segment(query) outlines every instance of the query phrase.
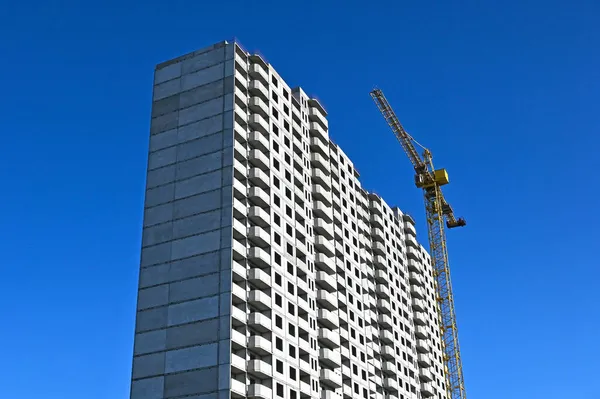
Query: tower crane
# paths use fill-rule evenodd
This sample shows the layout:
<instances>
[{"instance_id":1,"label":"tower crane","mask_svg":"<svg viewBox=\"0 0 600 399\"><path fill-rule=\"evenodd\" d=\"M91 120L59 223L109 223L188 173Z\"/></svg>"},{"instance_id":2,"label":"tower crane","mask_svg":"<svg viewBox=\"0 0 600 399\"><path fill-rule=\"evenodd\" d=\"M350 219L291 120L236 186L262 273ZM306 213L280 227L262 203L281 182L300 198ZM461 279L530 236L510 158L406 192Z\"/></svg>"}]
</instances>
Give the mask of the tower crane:
<instances>
[{"instance_id":1,"label":"tower crane","mask_svg":"<svg viewBox=\"0 0 600 399\"><path fill-rule=\"evenodd\" d=\"M381 90L376 88L369 93L403 148L415 170L415 183L417 187L422 189L424 194L429 241L437 294L439 323L443 346L445 375L445 385L448 399L466 399L455 312L451 283L444 222L448 229L465 226L467 222L462 218L456 218L452 208L445 199L441 189L442 186L449 183L448 175L445 169L434 169L431 152L420 144L410 135L406 132ZM418 154L415 144L423 149L422 157Z\"/></svg>"}]
</instances>

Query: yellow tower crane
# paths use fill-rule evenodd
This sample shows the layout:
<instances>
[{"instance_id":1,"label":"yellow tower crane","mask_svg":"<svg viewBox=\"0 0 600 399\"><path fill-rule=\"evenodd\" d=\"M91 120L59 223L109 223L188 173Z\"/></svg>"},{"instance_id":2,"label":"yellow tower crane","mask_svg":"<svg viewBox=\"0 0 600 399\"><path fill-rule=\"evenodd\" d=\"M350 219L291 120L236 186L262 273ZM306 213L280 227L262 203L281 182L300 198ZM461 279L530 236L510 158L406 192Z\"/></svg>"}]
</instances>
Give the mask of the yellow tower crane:
<instances>
[{"instance_id":1,"label":"yellow tower crane","mask_svg":"<svg viewBox=\"0 0 600 399\"><path fill-rule=\"evenodd\" d=\"M424 194L430 249L436 283L439 322L444 354L446 387L448 399L466 399L454 305L451 283L444 222L449 229L466 225L464 218L456 218L451 207L445 199L440 187L449 183L448 175L445 169L434 169L431 152L420 144L406 132L380 89L374 89L370 94L412 163L415 171L415 183L417 187L422 189ZM415 143L424 150L421 158L415 147Z\"/></svg>"}]
</instances>

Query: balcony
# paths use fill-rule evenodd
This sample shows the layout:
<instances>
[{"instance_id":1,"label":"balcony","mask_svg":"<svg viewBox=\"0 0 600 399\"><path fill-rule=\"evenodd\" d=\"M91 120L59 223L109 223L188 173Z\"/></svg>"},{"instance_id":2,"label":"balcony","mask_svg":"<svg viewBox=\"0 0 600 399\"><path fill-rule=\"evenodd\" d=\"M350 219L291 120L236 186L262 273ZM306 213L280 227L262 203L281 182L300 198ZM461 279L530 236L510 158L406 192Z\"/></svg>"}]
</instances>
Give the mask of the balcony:
<instances>
[{"instance_id":1,"label":"balcony","mask_svg":"<svg viewBox=\"0 0 600 399\"><path fill-rule=\"evenodd\" d=\"M294 119L296 118L292 118L292 130L298 132L302 132L302 128L300 124Z\"/></svg>"},{"instance_id":2,"label":"balcony","mask_svg":"<svg viewBox=\"0 0 600 399\"><path fill-rule=\"evenodd\" d=\"M411 284L415 284L421 286L423 285L423 280L421 275L417 273L409 271L409 280Z\"/></svg>"},{"instance_id":3,"label":"balcony","mask_svg":"<svg viewBox=\"0 0 600 399\"><path fill-rule=\"evenodd\" d=\"M259 149L264 152L268 152L269 150L269 142L267 138L262 134L258 132L254 131L256 132L251 132L249 135L249 141L252 146L257 149Z\"/></svg>"},{"instance_id":4,"label":"balcony","mask_svg":"<svg viewBox=\"0 0 600 399\"><path fill-rule=\"evenodd\" d=\"M259 114L252 114L249 119L248 123L252 129L260 132L265 135L268 135L270 130L269 123Z\"/></svg>"},{"instance_id":5,"label":"balcony","mask_svg":"<svg viewBox=\"0 0 600 399\"><path fill-rule=\"evenodd\" d=\"M271 331L272 324L271 323L271 319L267 316L263 314L259 313L251 313L248 318L248 325L254 327L257 331L264 332Z\"/></svg>"},{"instance_id":6,"label":"balcony","mask_svg":"<svg viewBox=\"0 0 600 399\"><path fill-rule=\"evenodd\" d=\"M247 132L248 134L247 124L244 119L246 119L244 115L239 115L242 113L239 109L239 107L235 107L236 112L235 119L233 123L234 133L234 139L240 143L245 145L247 141Z\"/></svg>"},{"instance_id":7,"label":"balcony","mask_svg":"<svg viewBox=\"0 0 600 399\"><path fill-rule=\"evenodd\" d=\"M295 205L294 208L295 216L296 220L306 220L308 217L306 210L304 206L304 202L300 199L302 197L296 197ZM298 230L301 230L302 234L302 235L306 236L307 234L303 227L299 227Z\"/></svg>"},{"instance_id":8,"label":"balcony","mask_svg":"<svg viewBox=\"0 0 600 399\"><path fill-rule=\"evenodd\" d=\"M385 298L389 298L389 290L386 285L382 284L377 284L375 290L378 296L381 297Z\"/></svg>"},{"instance_id":9,"label":"balcony","mask_svg":"<svg viewBox=\"0 0 600 399\"><path fill-rule=\"evenodd\" d=\"M272 378L272 369L271 365L261 360L250 360L247 366L247 370L248 374L253 376L259 379Z\"/></svg>"},{"instance_id":10,"label":"balcony","mask_svg":"<svg viewBox=\"0 0 600 399\"><path fill-rule=\"evenodd\" d=\"M245 183L240 182L238 179L234 179L233 182L233 194L235 199L240 200L245 200L246 198L247 187L246 187ZM237 217L245 217L245 207L244 209L244 213L240 216L236 216ZM234 201L234 205L235 207L235 203ZM245 177L244 180L245 182ZM235 212L234 215L235 216Z\"/></svg>"},{"instance_id":11,"label":"balcony","mask_svg":"<svg viewBox=\"0 0 600 399\"><path fill-rule=\"evenodd\" d=\"M430 382L433 380L433 376L430 370L426 368L420 368L419 371L419 377L421 381Z\"/></svg>"},{"instance_id":12,"label":"balcony","mask_svg":"<svg viewBox=\"0 0 600 399\"><path fill-rule=\"evenodd\" d=\"M237 304L244 303L246 300L246 292L245 288L244 288L239 285L235 283L233 283L231 287L232 298L232 302L233 304Z\"/></svg>"},{"instance_id":13,"label":"balcony","mask_svg":"<svg viewBox=\"0 0 600 399\"><path fill-rule=\"evenodd\" d=\"M252 384L248 386L247 397L249 398L268 399L272 399L272 390L269 388L261 384Z\"/></svg>"},{"instance_id":14,"label":"balcony","mask_svg":"<svg viewBox=\"0 0 600 399\"><path fill-rule=\"evenodd\" d=\"M318 333L318 339L321 344L330 348L339 348L340 344L340 339L338 333L328 329L323 328L319 328Z\"/></svg>"},{"instance_id":15,"label":"balcony","mask_svg":"<svg viewBox=\"0 0 600 399\"><path fill-rule=\"evenodd\" d=\"M380 339L382 342L390 344L394 342L394 335L391 331L387 330L380 330Z\"/></svg>"},{"instance_id":16,"label":"balcony","mask_svg":"<svg viewBox=\"0 0 600 399\"><path fill-rule=\"evenodd\" d=\"M319 325L332 329L339 328L339 318L336 312L332 312L326 309L318 309L317 314L317 321Z\"/></svg>"},{"instance_id":17,"label":"balcony","mask_svg":"<svg viewBox=\"0 0 600 399\"><path fill-rule=\"evenodd\" d=\"M332 202L334 210L341 213L342 211L341 205L341 201L339 197L339 191L336 189L333 190L331 191L332 195ZM335 188L335 184L334 187Z\"/></svg>"},{"instance_id":18,"label":"balcony","mask_svg":"<svg viewBox=\"0 0 600 399\"><path fill-rule=\"evenodd\" d=\"M264 292L258 290L254 290L249 293L248 299L248 303L257 309L261 311L269 310L271 307L271 299L269 295Z\"/></svg>"},{"instance_id":19,"label":"balcony","mask_svg":"<svg viewBox=\"0 0 600 399\"><path fill-rule=\"evenodd\" d=\"M430 333L427 327L421 326L416 326L415 331L415 336L418 338L426 339L427 338L430 336Z\"/></svg>"},{"instance_id":20,"label":"balcony","mask_svg":"<svg viewBox=\"0 0 600 399\"><path fill-rule=\"evenodd\" d=\"M406 234L408 235L405 235L405 240L406 244L408 247L419 248L419 246L414 236L410 234Z\"/></svg>"},{"instance_id":21,"label":"balcony","mask_svg":"<svg viewBox=\"0 0 600 399\"><path fill-rule=\"evenodd\" d=\"M320 306L326 309L331 311L332 310L337 309L338 304L337 301L335 294L330 293L325 290L322 289L317 291L317 295L316 299Z\"/></svg>"},{"instance_id":22,"label":"balcony","mask_svg":"<svg viewBox=\"0 0 600 399\"><path fill-rule=\"evenodd\" d=\"M307 254L307 250L306 246L302 241L298 240L296 240L296 255L300 257L300 256L304 256Z\"/></svg>"},{"instance_id":23,"label":"balcony","mask_svg":"<svg viewBox=\"0 0 600 399\"><path fill-rule=\"evenodd\" d=\"M245 266L234 260L233 260L231 265L232 269L232 280L235 282L243 282L246 280L247 274L247 270Z\"/></svg>"},{"instance_id":24,"label":"balcony","mask_svg":"<svg viewBox=\"0 0 600 399\"><path fill-rule=\"evenodd\" d=\"M424 312L417 311L413 313L413 315L415 324L420 325L426 325L427 323L427 321L426 316Z\"/></svg>"},{"instance_id":25,"label":"balcony","mask_svg":"<svg viewBox=\"0 0 600 399\"><path fill-rule=\"evenodd\" d=\"M270 238L271 240L270 234L261 227L257 226L254 226L249 229L248 238L255 246L263 248L270 245Z\"/></svg>"},{"instance_id":26,"label":"balcony","mask_svg":"<svg viewBox=\"0 0 600 399\"><path fill-rule=\"evenodd\" d=\"M240 78L244 81L247 74L247 70L248 68L247 59L244 57L235 57L235 69L241 73L235 74L236 78Z\"/></svg>"},{"instance_id":27,"label":"balcony","mask_svg":"<svg viewBox=\"0 0 600 399\"><path fill-rule=\"evenodd\" d=\"M232 224L232 236L237 240L242 240L246 239L246 235L247 231L246 224L242 222L237 219L233 219Z\"/></svg>"},{"instance_id":28,"label":"balcony","mask_svg":"<svg viewBox=\"0 0 600 399\"><path fill-rule=\"evenodd\" d=\"M412 259L408 259L408 261L407 262L409 271L421 273L421 268L420 264L416 261Z\"/></svg>"},{"instance_id":29,"label":"balcony","mask_svg":"<svg viewBox=\"0 0 600 399\"><path fill-rule=\"evenodd\" d=\"M386 249L384 244L380 242L374 242L372 246L372 248L373 252L379 255L385 255L386 253Z\"/></svg>"},{"instance_id":30,"label":"balcony","mask_svg":"<svg viewBox=\"0 0 600 399\"><path fill-rule=\"evenodd\" d=\"M305 199L304 196L304 192L302 188L295 185L294 184L294 188L295 200L298 205L302 205Z\"/></svg>"},{"instance_id":31,"label":"balcony","mask_svg":"<svg viewBox=\"0 0 600 399\"><path fill-rule=\"evenodd\" d=\"M316 121L324 126L324 128L327 128L328 124L326 117L326 113L321 104L315 99L309 99L309 120Z\"/></svg>"},{"instance_id":32,"label":"balcony","mask_svg":"<svg viewBox=\"0 0 600 399\"><path fill-rule=\"evenodd\" d=\"M302 156L303 152L301 148L300 150L299 144L294 139L294 153L292 159L293 157L294 163L294 169L295 169L300 173L305 170L304 157Z\"/></svg>"},{"instance_id":33,"label":"balcony","mask_svg":"<svg viewBox=\"0 0 600 399\"><path fill-rule=\"evenodd\" d=\"M232 240L232 255L234 260L238 260L240 261L245 259L247 254L247 249L245 245L236 240Z\"/></svg>"},{"instance_id":34,"label":"balcony","mask_svg":"<svg viewBox=\"0 0 600 399\"><path fill-rule=\"evenodd\" d=\"M271 276L263 270L259 268L254 268L249 270L248 275L248 281L254 286L260 289L264 289L271 286Z\"/></svg>"},{"instance_id":35,"label":"balcony","mask_svg":"<svg viewBox=\"0 0 600 399\"><path fill-rule=\"evenodd\" d=\"M238 399L245 398L246 396L246 384L243 382L235 379L231 379L231 397L234 398Z\"/></svg>"},{"instance_id":36,"label":"balcony","mask_svg":"<svg viewBox=\"0 0 600 399\"><path fill-rule=\"evenodd\" d=\"M339 351L334 351L330 349L326 348L320 348L319 353L319 362L323 365L333 368L337 368L341 366L341 355Z\"/></svg>"},{"instance_id":37,"label":"balcony","mask_svg":"<svg viewBox=\"0 0 600 399\"><path fill-rule=\"evenodd\" d=\"M234 159L233 164L233 170L235 179L239 181L245 181L247 174L247 168L243 162L244 161L239 161L238 159Z\"/></svg>"},{"instance_id":38,"label":"balcony","mask_svg":"<svg viewBox=\"0 0 600 399\"><path fill-rule=\"evenodd\" d=\"M315 257L315 264L319 270L325 271L329 274L333 274L336 270L334 262L332 258L322 253L317 253Z\"/></svg>"},{"instance_id":39,"label":"balcony","mask_svg":"<svg viewBox=\"0 0 600 399\"><path fill-rule=\"evenodd\" d=\"M416 347L418 352L423 353L429 353L430 351L430 345L428 341L423 339L417 339L416 342Z\"/></svg>"},{"instance_id":40,"label":"balcony","mask_svg":"<svg viewBox=\"0 0 600 399\"><path fill-rule=\"evenodd\" d=\"M387 272L386 272L383 270L376 270L374 274L374 277L377 282L381 283L385 283L387 282L389 278Z\"/></svg>"},{"instance_id":41,"label":"balcony","mask_svg":"<svg viewBox=\"0 0 600 399\"><path fill-rule=\"evenodd\" d=\"M312 389L309 383L306 382L301 380L299 383L300 389L300 398L305 398L310 397L310 395L312 391ZM307 369L310 370L310 368Z\"/></svg>"},{"instance_id":42,"label":"balcony","mask_svg":"<svg viewBox=\"0 0 600 399\"><path fill-rule=\"evenodd\" d=\"M270 224L270 215L266 211L261 208L257 206L254 206L249 209L248 216L254 223L262 227L268 227Z\"/></svg>"},{"instance_id":43,"label":"balcony","mask_svg":"<svg viewBox=\"0 0 600 399\"><path fill-rule=\"evenodd\" d=\"M396 375L397 371L397 368L395 363L390 361L384 361L381 366L382 372L386 375Z\"/></svg>"},{"instance_id":44,"label":"balcony","mask_svg":"<svg viewBox=\"0 0 600 399\"><path fill-rule=\"evenodd\" d=\"M351 384L345 383L343 386L342 390L343 398L346 399L352 399L353 397L353 393ZM349 367L346 374L345 372L344 374L348 375L352 375L351 374Z\"/></svg>"},{"instance_id":45,"label":"balcony","mask_svg":"<svg viewBox=\"0 0 600 399\"><path fill-rule=\"evenodd\" d=\"M380 255L375 255L373 258L373 262L376 268L381 269L387 269L387 264L385 259L386 258Z\"/></svg>"},{"instance_id":46,"label":"balcony","mask_svg":"<svg viewBox=\"0 0 600 399\"><path fill-rule=\"evenodd\" d=\"M259 114L266 119L269 115L269 111L268 106L264 100L260 97L256 96L255 97L251 97L248 103L249 106L251 111L255 113Z\"/></svg>"},{"instance_id":47,"label":"balcony","mask_svg":"<svg viewBox=\"0 0 600 399\"><path fill-rule=\"evenodd\" d=\"M236 374L238 373L242 373L246 372L246 362L245 358L243 358L235 354L231 354L231 360L230 358L231 363L232 373Z\"/></svg>"},{"instance_id":48,"label":"balcony","mask_svg":"<svg viewBox=\"0 0 600 399\"><path fill-rule=\"evenodd\" d=\"M309 127L309 131L311 136L316 137L318 137L320 140L328 142L329 140L328 134L323 126L322 127L319 123L311 122L310 121Z\"/></svg>"},{"instance_id":49,"label":"balcony","mask_svg":"<svg viewBox=\"0 0 600 399\"><path fill-rule=\"evenodd\" d=\"M268 78L268 74L265 70L260 64L256 63L255 64L251 64L251 65L248 72L249 72L250 76L255 79L259 79L266 85L268 85L269 80Z\"/></svg>"},{"instance_id":50,"label":"balcony","mask_svg":"<svg viewBox=\"0 0 600 399\"><path fill-rule=\"evenodd\" d=\"M343 229L341 223L339 219L339 213L335 211L335 218L336 218L334 226L334 238L339 244L343 244L344 242L344 236Z\"/></svg>"},{"instance_id":51,"label":"balcony","mask_svg":"<svg viewBox=\"0 0 600 399\"><path fill-rule=\"evenodd\" d=\"M314 244L317 251L326 254L324 255L332 256L335 254L335 250L331 242L323 236L317 235Z\"/></svg>"},{"instance_id":52,"label":"balcony","mask_svg":"<svg viewBox=\"0 0 600 399\"><path fill-rule=\"evenodd\" d=\"M260 248L256 247L252 247L248 252L248 260L255 265L259 267L266 267L270 266L270 254L264 250Z\"/></svg>"},{"instance_id":53,"label":"balcony","mask_svg":"<svg viewBox=\"0 0 600 399\"><path fill-rule=\"evenodd\" d=\"M414 285L412 285L410 286L411 294L412 296L416 298L423 299L425 295L425 292L422 287Z\"/></svg>"},{"instance_id":54,"label":"balcony","mask_svg":"<svg viewBox=\"0 0 600 399\"><path fill-rule=\"evenodd\" d=\"M264 101L268 101L269 99L269 94L267 89L266 88L260 81L256 80L252 80L250 83L248 88L251 95L256 95L261 97Z\"/></svg>"},{"instance_id":55,"label":"balcony","mask_svg":"<svg viewBox=\"0 0 600 399\"><path fill-rule=\"evenodd\" d=\"M311 327L308 321L300 317L299 319L298 317L298 328L307 331L311 331Z\"/></svg>"},{"instance_id":56,"label":"balcony","mask_svg":"<svg viewBox=\"0 0 600 399\"><path fill-rule=\"evenodd\" d=\"M258 168L254 167L250 169L248 179L255 185L260 187L264 189L268 189L269 187L269 177L265 172Z\"/></svg>"},{"instance_id":57,"label":"balcony","mask_svg":"<svg viewBox=\"0 0 600 399\"><path fill-rule=\"evenodd\" d=\"M240 332L236 330L231 330L231 339L233 346L241 347L245 348L247 344L247 340L245 334Z\"/></svg>"},{"instance_id":58,"label":"balcony","mask_svg":"<svg viewBox=\"0 0 600 399\"><path fill-rule=\"evenodd\" d=\"M413 310L420 311L425 311L426 309L426 304L424 300L415 298L412 298L412 306Z\"/></svg>"},{"instance_id":59,"label":"balcony","mask_svg":"<svg viewBox=\"0 0 600 399\"><path fill-rule=\"evenodd\" d=\"M270 355L272 352L272 342L262 336L254 335L248 339L248 349L262 356L266 355Z\"/></svg>"},{"instance_id":60,"label":"balcony","mask_svg":"<svg viewBox=\"0 0 600 399\"><path fill-rule=\"evenodd\" d=\"M414 224L407 222L404 225L404 231L405 233L413 236L416 237L416 230L414 226Z\"/></svg>"},{"instance_id":61,"label":"balcony","mask_svg":"<svg viewBox=\"0 0 600 399\"><path fill-rule=\"evenodd\" d=\"M340 307L344 307L347 306L347 300L346 295L340 292L337 292L337 293L333 295L337 295L338 302L338 306Z\"/></svg>"},{"instance_id":62,"label":"balcony","mask_svg":"<svg viewBox=\"0 0 600 399\"><path fill-rule=\"evenodd\" d=\"M257 149L254 149L250 151L249 158L249 162L254 166L264 171L268 171L270 166L269 165L269 159L262 151Z\"/></svg>"},{"instance_id":63,"label":"balcony","mask_svg":"<svg viewBox=\"0 0 600 399\"><path fill-rule=\"evenodd\" d=\"M251 187L248 193L248 197L250 201L253 205L260 206L261 208L265 208L269 206L270 200L269 194L266 193L262 188L258 187Z\"/></svg>"},{"instance_id":64,"label":"balcony","mask_svg":"<svg viewBox=\"0 0 600 399\"><path fill-rule=\"evenodd\" d=\"M320 153L327 161L329 158L329 149L328 140L323 139L319 137L311 137L310 142L311 151L314 153Z\"/></svg>"},{"instance_id":65,"label":"balcony","mask_svg":"<svg viewBox=\"0 0 600 399\"><path fill-rule=\"evenodd\" d=\"M374 214L371 214L370 217L370 223L378 228L382 228L384 227L383 223L383 219L379 216Z\"/></svg>"},{"instance_id":66,"label":"balcony","mask_svg":"<svg viewBox=\"0 0 600 399\"><path fill-rule=\"evenodd\" d=\"M434 391L433 387L431 383L427 382L428 383L421 383L421 393L424 398L430 397L434 396Z\"/></svg>"},{"instance_id":67,"label":"balcony","mask_svg":"<svg viewBox=\"0 0 600 399\"><path fill-rule=\"evenodd\" d=\"M304 176L302 172L300 171L301 172L296 171L296 173L293 173L293 184L296 186L303 186L304 184Z\"/></svg>"},{"instance_id":68,"label":"balcony","mask_svg":"<svg viewBox=\"0 0 600 399\"><path fill-rule=\"evenodd\" d=\"M331 186L331 180L329 176L319 169L313 169L312 178L313 178L313 182L315 182L321 185L326 188L330 188Z\"/></svg>"},{"instance_id":69,"label":"balcony","mask_svg":"<svg viewBox=\"0 0 600 399\"><path fill-rule=\"evenodd\" d=\"M333 370L325 369L320 369L320 380L322 384L328 387L335 389L342 387L342 375L334 372Z\"/></svg>"},{"instance_id":70,"label":"balcony","mask_svg":"<svg viewBox=\"0 0 600 399\"><path fill-rule=\"evenodd\" d=\"M241 162L245 162L248 156L248 153L246 147L242 144L237 141L234 141L234 158L239 161Z\"/></svg>"},{"instance_id":71,"label":"balcony","mask_svg":"<svg viewBox=\"0 0 600 399\"><path fill-rule=\"evenodd\" d=\"M332 222L332 210L331 205L327 205L324 203L320 201L314 201L313 206L313 212L315 216L321 218L327 222L330 223Z\"/></svg>"},{"instance_id":72,"label":"balcony","mask_svg":"<svg viewBox=\"0 0 600 399\"><path fill-rule=\"evenodd\" d=\"M297 256L296 259L296 265L300 270L302 272L305 274L309 274L313 272L312 271L308 269L308 266L306 262L306 259L302 259L302 258Z\"/></svg>"},{"instance_id":73,"label":"balcony","mask_svg":"<svg viewBox=\"0 0 600 399\"><path fill-rule=\"evenodd\" d=\"M379 314L378 321L379 325L385 328L387 328L389 329L393 327L393 323L391 318L389 316L382 314L380 316Z\"/></svg>"},{"instance_id":74,"label":"balcony","mask_svg":"<svg viewBox=\"0 0 600 399\"><path fill-rule=\"evenodd\" d=\"M429 354L422 353L418 353L417 356L417 361L420 366L421 367L426 368L430 367L432 363Z\"/></svg>"},{"instance_id":75,"label":"balcony","mask_svg":"<svg viewBox=\"0 0 600 399\"><path fill-rule=\"evenodd\" d=\"M237 326L242 326L246 324L247 319L246 312L234 306L231 308L232 324L232 325Z\"/></svg>"},{"instance_id":76,"label":"balcony","mask_svg":"<svg viewBox=\"0 0 600 399\"><path fill-rule=\"evenodd\" d=\"M339 395L334 391L330 390L321 390L320 395L320 399L341 399ZM310 392L310 388L308 391L302 391L305 392Z\"/></svg>"},{"instance_id":77,"label":"balcony","mask_svg":"<svg viewBox=\"0 0 600 399\"><path fill-rule=\"evenodd\" d=\"M385 359L394 359L395 355L395 354L393 346L384 345L383 347L382 345L380 352L381 356Z\"/></svg>"},{"instance_id":78,"label":"balcony","mask_svg":"<svg viewBox=\"0 0 600 399\"><path fill-rule=\"evenodd\" d=\"M383 384L384 388L385 388L392 391L396 391L398 390L398 386L397 381L395 378L384 378L383 380Z\"/></svg>"},{"instance_id":79,"label":"balcony","mask_svg":"<svg viewBox=\"0 0 600 399\"><path fill-rule=\"evenodd\" d=\"M369 208L370 212L377 215L382 216L382 207L381 203L373 200L372 199L369 203Z\"/></svg>"},{"instance_id":80,"label":"balcony","mask_svg":"<svg viewBox=\"0 0 600 399\"><path fill-rule=\"evenodd\" d=\"M318 153L312 153L311 156L311 163L313 167L313 168L317 168L319 169L324 173L329 176L331 172L329 163L326 157Z\"/></svg>"},{"instance_id":81,"label":"balcony","mask_svg":"<svg viewBox=\"0 0 600 399\"><path fill-rule=\"evenodd\" d=\"M322 271L318 271L316 274L316 284L320 287L330 292L336 291L337 287L337 283L335 279L335 276L333 275L328 274Z\"/></svg>"},{"instance_id":82,"label":"balcony","mask_svg":"<svg viewBox=\"0 0 600 399\"><path fill-rule=\"evenodd\" d=\"M387 314L389 314L391 311L391 307L390 302L386 299L378 299L376 303L376 305L380 313Z\"/></svg>"},{"instance_id":83,"label":"balcony","mask_svg":"<svg viewBox=\"0 0 600 399\"><path fill-rule=\"evenodd\" d=\"M333 239L333 224L324 220L324 219L320 218L316 218L315 221L314 226L314 230L316 233L321 235L330 240Z\"/></svg>"},{"instance_id":84,"label":"balcony","mask_svg":"<svg viewBox=\"0 0 600 399\"><path fill-rule=\"evenodd\" d=\"M411 247L407 247L406 250L407 258L410 259L416 260L420 260L420 255L416 248Z\"/></svg>"},{"instance_id":85,"label":"balcony","mask_svg":"<svg viewBox=\"0 0 600 399\"><path fill-rule=\"evenodd\" d=\"M318 184L313 184L312 193L314 199L320 201L321 201L325 204L330 207L332 204L332 198L331 191L328 190L322 186Z\"/></svg>"},{"instance_id":86,"label":"balcony","mask_svg":"<svg viewBox=\"0 0 600 399\"><path fill-rule=\"evenodd\" d=\"M381 242L385 241L385 235L382 229L378 228L372 228L371 231L371 236L374 242L375 241L381 241Z\"/></svg>"}]
</instances>

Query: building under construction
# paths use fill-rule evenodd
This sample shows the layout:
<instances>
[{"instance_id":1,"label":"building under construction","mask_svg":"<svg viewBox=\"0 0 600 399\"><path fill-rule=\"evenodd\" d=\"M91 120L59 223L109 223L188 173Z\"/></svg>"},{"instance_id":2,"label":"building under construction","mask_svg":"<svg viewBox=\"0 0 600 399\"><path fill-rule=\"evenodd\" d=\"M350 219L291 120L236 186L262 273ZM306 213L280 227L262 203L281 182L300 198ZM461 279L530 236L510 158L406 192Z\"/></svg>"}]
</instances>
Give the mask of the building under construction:
<instances>
[{"instance_id":1,"label":"building under construction","mask_svg":"<svg viewBox=\"0 0 600 399\"><path fill-rule=\"evenodd\" d=\"M465 223L455 218L439 187L448 181L444 170L434 170L428 150L422 159L379 89L371 94L399 141L414 165L417 185L425 194L432 255L417 241L413 219L362 188L357 167L330 138L326 110L300 88L291 88L261 56L248 53L236 42L222 42L158 65L155 71L131 392L131 399L191 398L328 399L372 399L465 398L444 236L444 220L451 228ZM381 122L381 134L389 134Z\"/></svg>"}]
</instances>

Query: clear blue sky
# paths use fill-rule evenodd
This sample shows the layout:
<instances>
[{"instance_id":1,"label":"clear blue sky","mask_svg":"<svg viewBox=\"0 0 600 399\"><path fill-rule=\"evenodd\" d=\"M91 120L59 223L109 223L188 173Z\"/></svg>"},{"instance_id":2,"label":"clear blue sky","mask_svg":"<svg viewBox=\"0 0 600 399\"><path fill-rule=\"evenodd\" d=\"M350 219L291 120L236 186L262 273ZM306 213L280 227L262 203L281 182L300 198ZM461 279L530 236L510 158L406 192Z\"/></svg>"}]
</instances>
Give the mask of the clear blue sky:
<instances>
[{"instance_id":1,"label":"clear blue sky","mask_svg":"<svg viewBox=\"0 0 600 399\"><path fill-rule=\"evenodd\" d=\"M449 243L467 391L470 398L501 399L599 398L597 376L600 371L599 238L600 24L600 4L593 0L533 0L502 2L363 1L283 2L214 2L196 1L25 1L1 3L0 10L0 103L2 150L0 161L2 228L0 235L2 324L0 328L2 399L98 399L128 398L153 68L157 63L235 35L248 50L261 52L291 85L300 85L320 99L329 112L331 136L356 163L364 185L416 217L422 243L426 243L422 197L413 185L411 166L368 95L375 84L382 88L408 131L432 149L437 165L448 168L452 182L445 193L457 212L467 218L469 227L449 232Z\"/></svg>"}]
</instances>

